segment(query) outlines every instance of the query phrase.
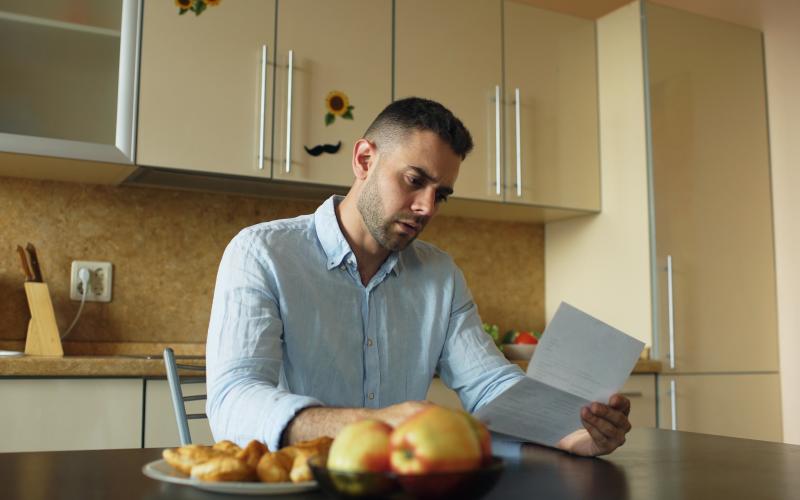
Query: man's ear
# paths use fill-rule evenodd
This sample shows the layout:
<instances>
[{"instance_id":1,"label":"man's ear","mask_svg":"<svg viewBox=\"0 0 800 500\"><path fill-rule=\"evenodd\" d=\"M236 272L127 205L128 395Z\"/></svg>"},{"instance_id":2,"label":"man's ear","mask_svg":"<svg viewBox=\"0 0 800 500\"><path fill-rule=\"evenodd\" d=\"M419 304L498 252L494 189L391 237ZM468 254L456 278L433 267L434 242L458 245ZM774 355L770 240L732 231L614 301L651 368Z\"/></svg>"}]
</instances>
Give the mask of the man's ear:
<instances>
[{"instance_id":1,"label":"man's ear","mask_svg":"<svg viewBox=\"0 0 800 500\"><path fill-rule=\"evenodd\" d=\"M366 139L362 138L357 141L354 145L352 159L352 167L356 178L360 180L366 180L369 171L374 164L376 156L376 150L375 145Z\"/></svg>"}]
</instances>

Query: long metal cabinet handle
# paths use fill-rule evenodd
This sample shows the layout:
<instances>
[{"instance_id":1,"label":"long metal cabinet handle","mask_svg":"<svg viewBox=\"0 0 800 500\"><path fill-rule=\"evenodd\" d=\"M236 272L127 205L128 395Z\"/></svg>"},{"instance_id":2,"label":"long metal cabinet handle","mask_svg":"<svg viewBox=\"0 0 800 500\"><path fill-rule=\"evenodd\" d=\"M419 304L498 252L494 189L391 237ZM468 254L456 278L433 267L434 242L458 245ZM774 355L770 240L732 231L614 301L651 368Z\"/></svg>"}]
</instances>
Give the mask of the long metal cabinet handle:
<instances>
[{"instance_id":1,"label":"long metal cabinet handle","mask_svg":"<svg viewBox=\"0 0 800 500\"><path fill-rule=\"evenodd\" d=\"M285 165L286 173L290 173L291 169L291 156L292 114L292 95L293 57L293 50L288 50L288 65L287 88L287 105L286 144L286 163Z\"/></svg>"},{"instance_id":2,"label":"long metal cabinet handle","mask_svg":"<svg viewBox=\"0 0 800 500\"><path fill-rule=\"evenodd\" d=\"M258 169L263 171L264 153L265 118L266 98L266 77L267 55L267 48L266 44L263 44L261 50L261 75L260 98L260 116L258 162Z\"/></svg>"},{"instance_id":3,"label":"long metal cabinet handle","mask_svg":"<svg viewBox=\"0 0 800 500\"><path fill-rule=\"evenodd\" d=\"M671 412L671 429L676 432L677 429L677 406L676 391L677 383L674 379L670 381L670 390Z\"/></svg>"},{"instance_id":4,"label":"long metal cabinet handle","mask_svg":"<svg viewBox=\"0 0 800 500\"><path fill-rule=\"evenodd\" d=\"M632 397L643 397L643 392L639 391L633 391L631 392L623 392L619 393L619 395L631 398Z\"/></svg>"},{"instance_id":5,"label":"long metal cabinet handle","mask_svg":"<svg viewBox=\"0 0 800 500\"><path fill-rule=\"evenodd\" d=\"M500 87L499 85L495 87L495 132L496 162L495 166L496 182L496 195L501 195L501 138L500 117L501 113L500 106Z\"/></svg>"},{"instance_id":6,"label":"long metal cabinet handle","mask_svg":"<svg viewBox=\"0 0 800 500\"><path fill-rule=\"evenodd\" d=\"M667 259L667 284L668 306L668 320L669 342L669 348L670 368L674 370L676 366L675 355L674 315L673 275L672 256L668 254Z\"/></svg>"},{"instance_id":7,"label":"long metal cabinet handle","mask_svg":"<svg viewBox=\"0 0 800 500\"><path fill-rule=\"evenodd\" d=\"M515 120L516 152L516 193L518 197L522 197L522 190L521 186L522 182L521 175L521 142L520 119L520 89L515 87Z\"/></svg>"}]
</instances>

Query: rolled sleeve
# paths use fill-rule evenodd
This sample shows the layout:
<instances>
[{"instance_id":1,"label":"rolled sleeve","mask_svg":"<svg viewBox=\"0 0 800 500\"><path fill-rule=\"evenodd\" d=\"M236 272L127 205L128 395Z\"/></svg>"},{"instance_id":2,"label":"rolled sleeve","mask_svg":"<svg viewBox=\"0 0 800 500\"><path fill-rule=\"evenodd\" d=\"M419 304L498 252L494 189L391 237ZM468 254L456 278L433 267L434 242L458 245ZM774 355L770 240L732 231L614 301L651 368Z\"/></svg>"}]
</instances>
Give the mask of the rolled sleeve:
<instances>
[{"instance_id":1,"label":"rolled sleeve","mask_svg":"<svg viewBox=\"0 0 800 500\"><path fill-rule=\"evenodd\" d=\"M443 382L457 393L465 409L473 413L525 376L520 368L507 360L497 348L492 340L483 330L477 308L467 287L462 272L456 268L453 286L453 300L445 344L438 366L440 376Z\"/></svg>"},{"instance_id":2,"label":"rolled sleeve","mask_svg":"<svg viewBox=\"0 0 800 500\"><path fill-rule=\"evenodd\" d=\"M255 255L260 241L250 232L244 231L233 239L226 249L219 268L212 306L207 342L207 385L208 397L206 408L214 440L227 439L242 445L253 439L264 441L271 450L279 449L282 432L295 415L304 408L323 405L318 399L292 393L279 387L283 352L283 328L276 294L273 290L269 266Z\"/></svg>"}]
</instances>

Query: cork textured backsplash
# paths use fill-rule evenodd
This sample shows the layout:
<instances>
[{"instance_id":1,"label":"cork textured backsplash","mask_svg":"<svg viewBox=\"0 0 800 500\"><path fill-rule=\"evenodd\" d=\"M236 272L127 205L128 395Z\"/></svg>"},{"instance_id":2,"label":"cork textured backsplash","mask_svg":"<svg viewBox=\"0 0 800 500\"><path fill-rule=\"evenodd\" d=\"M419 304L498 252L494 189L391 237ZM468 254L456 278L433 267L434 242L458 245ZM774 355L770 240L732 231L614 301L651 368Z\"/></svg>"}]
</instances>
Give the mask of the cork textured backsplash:
<instances>
[{"instance_id":1,"label":"cork textured backsplash","mask_svg":"<svg viewBox=\"0 0 800 500\"><path fill-rule=\"evenodd\" d=\"M72 260L96 260L113 262L113 297L111 303L86 303L80 320L68 339L76 341L150 342L205 342L217 266L227 243L240 229L260 222L314 212L318 203L146 188L102 186L0 177L0 340L24 340L29 316L16 245L31 242L37 247L44 278L49 285L60 330L70 325L80 303L69 299L69 271ZM542 329L544 321L544 231L541 225L438 216L432 220L421 237L450 253L464 272L483 320L505 328Z\"/></svg>"}]
</instances>

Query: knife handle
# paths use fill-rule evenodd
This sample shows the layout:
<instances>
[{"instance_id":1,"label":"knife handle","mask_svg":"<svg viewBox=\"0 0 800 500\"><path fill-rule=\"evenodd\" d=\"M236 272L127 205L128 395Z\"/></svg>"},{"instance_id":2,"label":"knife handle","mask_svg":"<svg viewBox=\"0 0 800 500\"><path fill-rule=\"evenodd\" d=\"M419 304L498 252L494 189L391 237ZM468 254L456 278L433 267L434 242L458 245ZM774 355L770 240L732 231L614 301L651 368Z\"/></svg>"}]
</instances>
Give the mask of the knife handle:
<instances>
[{"instance_id":1,"label":"knife handle","mask_svg":"<svg viewBox=\"0 0 800 500\"><path fill-rule=\"evenodd\" d=\"M36 250L33 244L29 242L26 247L30 259L31 269L34 277L34 281L39 282L43 282L42 274L41 271L37 255Z\"/></svg>"},{"instance_id":2,"label":"knife handle","mask_svg":"<svg viewBox=\"0 0 800 500\"><path fill-rule=\"evenodd\" d=\"M17 252L20 258L21 265L22 269L27 281L33 281L34 277L30 270L29 263L28 265L27 255L24 249L19 245L17 245Z\"/></svg>"}]
</instances>

